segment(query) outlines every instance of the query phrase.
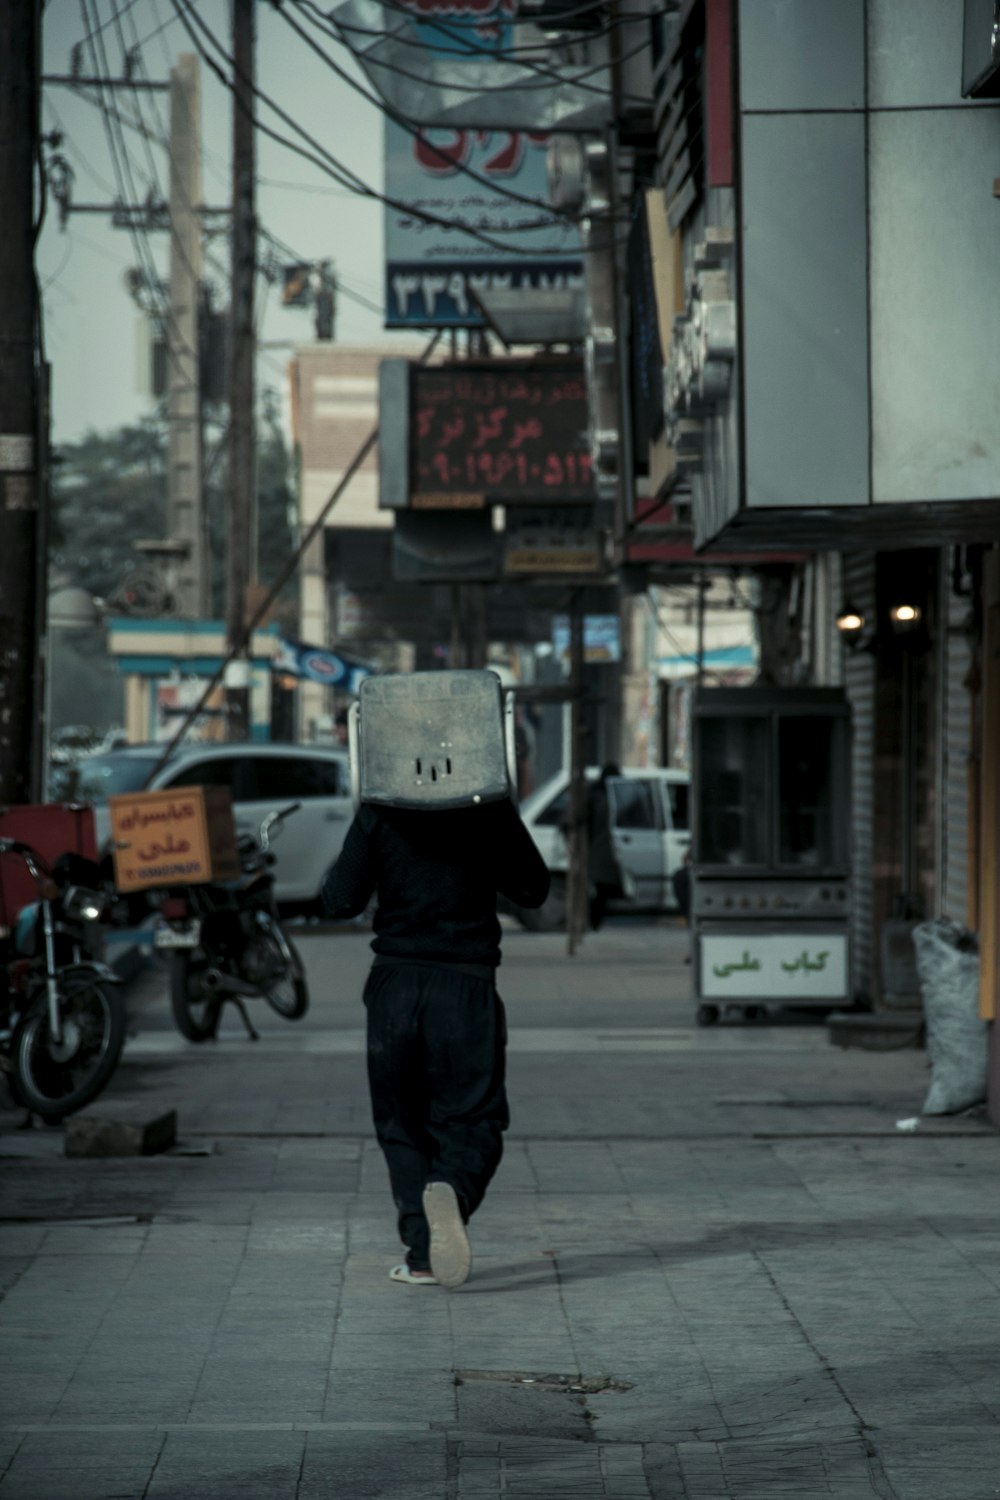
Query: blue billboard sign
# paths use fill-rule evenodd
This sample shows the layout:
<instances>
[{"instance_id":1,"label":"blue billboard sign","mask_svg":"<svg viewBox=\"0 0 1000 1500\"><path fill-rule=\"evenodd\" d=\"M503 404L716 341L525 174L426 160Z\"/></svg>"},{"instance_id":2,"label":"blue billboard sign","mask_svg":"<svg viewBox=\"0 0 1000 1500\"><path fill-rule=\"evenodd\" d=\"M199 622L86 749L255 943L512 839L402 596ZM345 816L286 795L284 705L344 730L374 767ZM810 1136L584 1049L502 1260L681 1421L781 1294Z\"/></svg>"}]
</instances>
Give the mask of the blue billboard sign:
<instances>
[{"instance_id":1,"label":"blue billboard sign","mask_svg":"<svg viewBox=\"0 0 1000 1500\"><path fill-rule=\"evenodd\" d=\"M572 290L585 286L582 253L577 227L555 212L548 200L545 134L517 130L407 129L387 119L385 123L386 187L385 235L387 327L479 327L485 322L472 293L489 288Z\"/></svg>"}]
</instances>

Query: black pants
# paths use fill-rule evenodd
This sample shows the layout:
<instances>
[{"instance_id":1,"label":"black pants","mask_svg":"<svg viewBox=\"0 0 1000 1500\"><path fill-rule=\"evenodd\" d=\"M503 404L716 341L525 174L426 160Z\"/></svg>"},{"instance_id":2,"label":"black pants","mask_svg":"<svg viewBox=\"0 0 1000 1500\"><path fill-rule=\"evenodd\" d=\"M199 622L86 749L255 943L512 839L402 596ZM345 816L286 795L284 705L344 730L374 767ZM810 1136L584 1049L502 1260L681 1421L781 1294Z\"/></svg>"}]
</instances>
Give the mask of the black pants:
<instances>
[{"instance_id":1,"label":"black pants","mask_svg":"<svg viewBox=\"0 0 1000 1500\"><path fill-rule=\"evenodd\" d=\"M442 964L376 961L366 985L368 1073L375 1130L387 1162L400 1233L412 1270L429 1266L429 1234L422 1207L422 1192L428 1180L446 1181L454 1188L466 1220L479 1205L502 1157L502 1133L510 1121L505 1086L505 1026L503 1008L490 971L480 974Z\"/></svg>"}]
</instances>

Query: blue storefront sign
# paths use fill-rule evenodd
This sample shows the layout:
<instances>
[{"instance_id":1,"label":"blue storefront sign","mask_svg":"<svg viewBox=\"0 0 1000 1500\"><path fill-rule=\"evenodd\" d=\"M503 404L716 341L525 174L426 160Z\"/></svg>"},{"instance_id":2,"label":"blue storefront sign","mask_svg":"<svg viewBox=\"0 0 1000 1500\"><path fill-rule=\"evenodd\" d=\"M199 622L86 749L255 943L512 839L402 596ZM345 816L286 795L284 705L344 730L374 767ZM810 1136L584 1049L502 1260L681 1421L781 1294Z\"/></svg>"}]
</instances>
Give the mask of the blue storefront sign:
<instances>
[{"instance_id":1,"label":"blue storefront sign","mask_svg":"<svg viewBox=\"0 0 1000 1500\"><path fill-rule=\"evenodd\" d=\"M274 671L325 685L355 695L361 680L371 674L371 669L363 664L347 661L335 652L314 646L283 636L272 660L272 667Z\"/></svg>"},{"instance_id":2,"label":"blue storefront sign","mask_svg":"<svg viewBox=\"0 0 1000 1500\"><path fill-rule=\"evenodd\" d=\"M585 285L578 229L555 212L548 201L545 134L513 130L408 130L390 120L385 120L386 185L385 238L387 327L437 327L482 326L483 320L472 294L478 288L573 290Z\"/></svg>"}]
</instances>

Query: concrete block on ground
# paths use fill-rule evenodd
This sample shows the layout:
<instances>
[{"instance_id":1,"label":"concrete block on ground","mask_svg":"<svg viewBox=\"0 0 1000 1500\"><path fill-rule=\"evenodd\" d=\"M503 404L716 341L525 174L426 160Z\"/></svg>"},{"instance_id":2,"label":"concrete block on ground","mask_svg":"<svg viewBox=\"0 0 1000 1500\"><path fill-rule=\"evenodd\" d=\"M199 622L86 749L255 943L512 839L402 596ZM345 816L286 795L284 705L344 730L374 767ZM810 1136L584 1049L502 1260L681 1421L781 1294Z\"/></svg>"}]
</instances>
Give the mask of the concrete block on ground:
<instances>
[{"instance_id":1,"label":"concrete block on ground","mask_svg":"<svg viewBox=\"0 0 1000 1500\"><path fill-rule=\"evenodd\" d=\"M64 1154L71 1157L127 1157L151 1155L167 1150L177 1142L177 1112L173 1109L153 1116L140 1106L117 1101L97 1109L76 1114L66 1122Z\"/></svg>"},{"instance_id":2,"label":"concrete block on ground","mask_svg":"<svg viewBox=\"0 0 1000 1500\"><path fill-rule=\"evenodd\" d=\"M855 1047L875 1051L886 1051L923 1046L925 1034L924 1019L922 1010L851 1012L833 1012L826 1018L829 1042L842 1047Z\"/></svg>"}]
</instances>

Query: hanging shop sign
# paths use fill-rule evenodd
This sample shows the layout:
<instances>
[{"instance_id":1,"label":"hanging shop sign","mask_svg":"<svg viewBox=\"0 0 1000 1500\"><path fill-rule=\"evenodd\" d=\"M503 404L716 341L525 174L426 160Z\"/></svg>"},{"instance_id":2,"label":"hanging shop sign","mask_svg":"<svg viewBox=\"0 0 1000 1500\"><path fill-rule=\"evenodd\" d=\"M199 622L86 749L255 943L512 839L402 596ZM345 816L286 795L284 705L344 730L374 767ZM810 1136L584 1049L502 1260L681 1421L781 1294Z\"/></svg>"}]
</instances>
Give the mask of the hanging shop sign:
<instances>
[{"instance_id":1,"label":"hanging shop sign","mask_svg":"<svg viewBox=\"0 0 1000 1500\"><path fill-rule=\"evenodd\" d=\"M385 360L380 369L380 432L386 434L379 447L380 507L391 509L474 509L493 504L590 504L593 500L592 463L587 440L587 394L581 364L572 362L534 364L518 361L468 362L429 366Z\"/></svg>"},{"instance_id":2,"label":"hanging shop sign","mask_svg":"<svg viewBox=\"0 0 1000 1500\"><path fill-rule=\"evenodd\" d=\"M364 664L346 659L335 652L283 636L271 663L273 671L338 689L356 695L361 680L371 674L371 668Z\"/></svg>"},{"instance_id":3,"label":"hanging shop sign","mask_svg":"<svg viewBox=\"0 0 1000 1500\"><path fill-rule=\"evenodd\" d=\"M596 523L593 507L512 508L507 512L504 536L503 571L506 576L543 575L597 575L603 571L602 536Z\"/></svg>"},{"instance_id":4,"label":"hanging shop sign","mask_svg":"<svg viewBox=\"0 0 1000 1500\"><path fill-rule=\"evenodd\" d=\"M601 6L570 4L556 12L542 0L345 0L328 14L341 39L380 95L398 113L421 124L479 128L517 126L601 133L612 115L611 56L615 27L607 24Z\"/></svg>"},{"instance_id":5,"label":"hanging shop sign","mask_svg":"<svg viewBox=\"0 0 1000 1500\"><path fill-rule=\"evenodd\" d=\"M584 660L588 665L620 661L620 620L617 614L588 615L584 616L583 629ZM557 616L552 623L552 643L555 656L568 663L570 655L570 622L567 616Z\"/></svg>"},{"instance_id":6,"label":"hanging shop sign","mask_svg":"<svg viewBox=\"0 0 1000 1500\"><path fill-rule=\"evenodd\" d=\"M393 535L393 578L405 583L443 583L492 582L498 575L499 534L494 531L491 513L485 511L460 513L428 511L424 513L402 512L397 515Z\"/></svg>"},{"instance_id":7,"label":"hanging shop sign","mask_svg":"<svg viewBox=\"0 0 1000 1500\"><path fill-rule=\"evenodd\" d=\"M583 265L579 234L574 224L555 211L549 201L546 162L547 134L514 130L418 129L412 132L388 119L385 123L386 198L385 223L385 298L387 327L482 327L485 320L471 293L490 289L572 291L583 287Z\"/></svg>"}]
</instances>

